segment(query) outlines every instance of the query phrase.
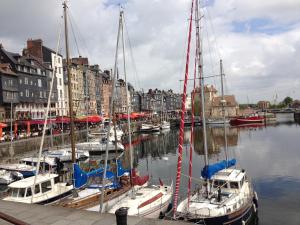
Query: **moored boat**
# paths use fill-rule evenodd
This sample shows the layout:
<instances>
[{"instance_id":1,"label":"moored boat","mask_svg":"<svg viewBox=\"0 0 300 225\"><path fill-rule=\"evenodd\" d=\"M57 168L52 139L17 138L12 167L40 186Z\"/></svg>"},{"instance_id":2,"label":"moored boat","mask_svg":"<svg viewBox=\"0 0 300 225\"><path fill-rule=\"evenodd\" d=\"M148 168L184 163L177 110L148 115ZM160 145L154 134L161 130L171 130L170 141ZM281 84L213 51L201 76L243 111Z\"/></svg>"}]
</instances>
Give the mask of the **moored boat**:
<instances>
[{"instance_id":1,"label":"moored boat","mask_svg":"<svg viewBox=\"0 0 300 225\"><path fill-rule=\"evenodd\" d=\"M264 123L265 119L263 116L259 116L259 115L254 114L252 115L248 115L240 116L230 120L230 124L234 126L237 125L245 124L256 123Z\"/></svg>"},{"instance_id":2,"label":"moored boat","mask_svg":"<svg viewBox=\"0 0 300 225\"><path fill-rule=\"evenodd\" d=\"M31 177L27 178L14 182L9 185L9 195L2 200L15 202L26 203L47 204L52 203L72 194L73 186L66 183L57 182L59 178L57 174L45 173L47 174L40 174L36 175L36 182L35 177Z\"/></svg>"},{"instance_id":3,"label":"moored boat","mask_svg":"<svg viewBox=\"0 0 300 225\"><path fill-rule=\"evenodd\" d=\"M18 180L23 179L23 175L21 173L13 171L0 170L0 185L7 185L13 182Z\"/></svg>"}]
</instances>

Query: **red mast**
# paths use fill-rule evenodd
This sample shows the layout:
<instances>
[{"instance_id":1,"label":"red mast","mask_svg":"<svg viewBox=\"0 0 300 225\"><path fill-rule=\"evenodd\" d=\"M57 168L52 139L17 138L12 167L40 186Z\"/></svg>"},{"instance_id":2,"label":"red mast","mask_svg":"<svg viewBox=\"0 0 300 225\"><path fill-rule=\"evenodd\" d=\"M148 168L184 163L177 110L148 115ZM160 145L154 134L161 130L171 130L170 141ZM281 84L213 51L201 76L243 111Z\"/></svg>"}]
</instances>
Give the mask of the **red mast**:
<instances>
[{"instance_id":1,"label":"red mast","mask_svg":"<svg viewBox=\"0 0 300 225\"><path fill-rule=\"evenodd\" d=\"M173 216L175 217L176 209L177 209L178 197L180 183L181 173L182 156L184 133L184 117L186 109L185 108L186 96L187 86L188 76L189 66L190 50L191 36L192 30L193 14L194 4L194 0L192 0L192 4L191 8L190 17L188 39L188 44L186 58L185 76L183 93L182 100L182 108L181 112L180 129L179 141L178 152L178 156L177 169L176 182L174 198L174 212Z\"/></svg>"}]
</instances>

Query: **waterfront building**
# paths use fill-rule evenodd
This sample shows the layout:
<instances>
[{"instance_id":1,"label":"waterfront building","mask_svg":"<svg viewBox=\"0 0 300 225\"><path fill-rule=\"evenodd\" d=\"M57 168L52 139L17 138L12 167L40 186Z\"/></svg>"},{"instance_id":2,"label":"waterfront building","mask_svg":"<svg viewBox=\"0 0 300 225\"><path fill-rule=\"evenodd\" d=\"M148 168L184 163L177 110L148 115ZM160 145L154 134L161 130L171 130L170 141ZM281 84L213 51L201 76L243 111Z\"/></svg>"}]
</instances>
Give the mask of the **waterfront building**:
<instances>
[{"instance_id":1,"label":"waterfront building","mask_svg":"<svg viewBox=\"0 0 300 225\"><path fill-rule=\"evenodd\" d=\"M206 117L211 118L218 118L222 117L222 102L221 104L222 97L217 95L217 91L218 92L213 85L205 85L204 89L205 107L205 113ZM224 95L225 103L225 115L228 117L233 117L238 115L239 113L239 107L234 95ZM199 87L198 86L195 90L195 103L200 103L201 106L201 99L200 97L201 91Z\"/></svg>"},{"instance_id":2,"label":"waterfront building","mask_svg":"<svg viewBox=\"0 0 300 225\"><path fill-rule=\"evenodd\" d=\"M132 91L131 94L131 104L132 108L131 111L134 112L141 112L142 110L142 92L136 91Z\"/></svg>"},{"instance_id":3,"label":"waterfront building","mask_svg":"<svg viewBox=\"0 0 300 225\"><path fill-rule=\"evenodd\" d=\"M78 64L77 63L72 61L70 65L71 87L72 92L73 110L73 114L76 116L80 116L85 115L86 111L85 110L85 103L84 105L85 98L83 88L84 88L83 83L83 66ZM65 60L64 62L65 84L65 97L67 105L66 104L67 110L67 114L70 115L69 113L68 88L68 82Z\"/></svg>"},{"instance_id":4,"label":"waterfront building","mask_svg":"<svg viewBox=\"0 0 300 225\"><path fill-rule=\"evenodd\" d=\"M10 64L6 63L1 63L0 61L0 106L1 104L0 111L0 121L5 122L10 122L11 114L11 109L15 109L11 107L19 102L18 91L18 77L17 73L14 72L11 67ZM14 116L14 111L13 114Z\"/></svg>"},{"instance_id":5,"label":"waterfront building","mask_svg":"<svg viewBox=\"0 0 300 225\"><path fill-rule=\"evenodd\" d=\"M110 75L112 71L106 70L101 74L102 81L101 84L101 91L100 89L101 95L101 114L107 116L109 113L110 107L109 109L111 99L112 85L112 80Z\"/></svg>"},{"instance_id":6,"label":"waterfront building","mask_svg":"<svg viewBox=\"0 0 300 225\"><path fill-rule=\"evenodd\" d=\"M37 58L29 54L25 51L23 51L23 56L17 53L12 53L5 50L1 47L0 52L1 62L9 64L12 71L17 74L18 82L19 102L15 104L16 119L21 120L33 120L40 119L44 118L45 109L48 98L49 90L49 80L53 77L52 68L48 65L43 63ZM51 100L51 115L55 116L55 103L57 100L57 89L54 84Z\"/></svg>"},{"instance_id":7,"label":"waterfront building","mask_svg":"<svg viewBox=\"0 0 300 225\"><path fill-rule=\"evenodd\" d=\"M101 107L101 95L102 77L102 73L99 67L100 66L96 64L94 65L90 65L90 69L93 73L95 78L94 82L95 86L95 92L96 110L96 114L100 115L102 114Z\"/></svg>"},{"instance_id":8,"label":"waterfront building","mask_svg":"<svg viewBox=\"0 0 300 225\"><path fill-rule=\"evenodd\" d=\"M270 108L270 102L268 101L260 101L257 103L257 107L262 110Z\"/></svg>"}]
</instances>

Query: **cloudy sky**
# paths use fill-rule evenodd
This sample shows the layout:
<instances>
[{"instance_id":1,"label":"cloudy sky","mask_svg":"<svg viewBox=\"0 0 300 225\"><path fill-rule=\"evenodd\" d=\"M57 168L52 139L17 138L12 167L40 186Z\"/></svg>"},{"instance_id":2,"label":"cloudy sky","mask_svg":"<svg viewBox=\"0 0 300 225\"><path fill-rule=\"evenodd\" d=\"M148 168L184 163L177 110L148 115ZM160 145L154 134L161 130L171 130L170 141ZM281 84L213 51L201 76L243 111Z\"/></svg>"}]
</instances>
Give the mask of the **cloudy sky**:
<instances>
[{"instance_id":1,"label":"cloudy sky","mask_svg":"<svg viewBox=\"0 0 300 225\"><path fill-rule=\"evenodd\" d=\"M204 71L207 76L219 73L219 59L223 58L226 77L226 94L235 94L240 103L254 102L264 99L273 101L276 95L279 102L286 96L300 98L300 0L207 0L202 3L203 19L201 29L203 39ZM158 88L163 89L172 89L178 92L182 92L182 84L178 81L184 77L185 54L187 43L187 29L191 0L68 0L70 16L73 30L70 26L71 52L74 57L80 55L89 57L90 63L98 63L102 69L112 68L114 63L114 57L118 25L119 3L125 8L126 31L126 55L128 63L128 74L130 82L138 89ZM42 38L45 46L55 49L58 39L58 35L62 22L62 0L2 0L0 10L0 41L8 51L20 52L25 47L27 38ZM219 77L204 81L219 87ZM194 61L194 53L191 53L191 61ZM63 41L60 48L64 54Z\"/></svg>"}]
</instances>

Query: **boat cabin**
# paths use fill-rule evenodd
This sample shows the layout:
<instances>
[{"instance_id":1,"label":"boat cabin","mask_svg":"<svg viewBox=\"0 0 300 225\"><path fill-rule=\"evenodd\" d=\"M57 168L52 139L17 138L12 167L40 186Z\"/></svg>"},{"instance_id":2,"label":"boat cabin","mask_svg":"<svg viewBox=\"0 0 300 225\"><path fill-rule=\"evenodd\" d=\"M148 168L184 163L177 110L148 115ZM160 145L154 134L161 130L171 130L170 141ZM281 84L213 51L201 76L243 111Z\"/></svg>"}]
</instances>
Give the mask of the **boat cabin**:
<instances>
[{"instance_id":1,"label":"boat cabin","mask_svg":"<svg viewBox=\"0 0 300 225\"><path fill-rule=\"evenodd\" d=\"M242 188L246 179L246 175L244 170L234 169L223 169L215 174L212 178L211 180L212 188L216 190L217 189L224 189L231 192L235 192Z\"/></svg>"},{"instance_id":2,"label":"boat cabin","mask_svg":"<svg viewBox=\"0 0 300 225\"><path fill-rule=\"evenodd\" d=\"M31 177L18 181L14 182L9 185L9 193L8 197L7 197L2 200L10 201L28 203L39 203L41 204L50 202L59 196L71 190L72 189L72 185L69 186L65 184L59 183L59 176L56 174L39 174L36 179L36 183L34 187L34 181L35 177Z\"/></svg>"}]
</instances>

